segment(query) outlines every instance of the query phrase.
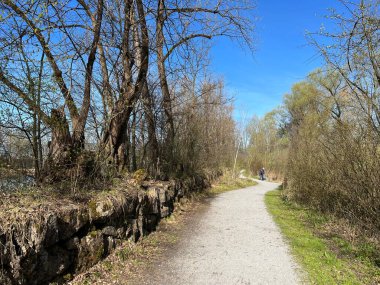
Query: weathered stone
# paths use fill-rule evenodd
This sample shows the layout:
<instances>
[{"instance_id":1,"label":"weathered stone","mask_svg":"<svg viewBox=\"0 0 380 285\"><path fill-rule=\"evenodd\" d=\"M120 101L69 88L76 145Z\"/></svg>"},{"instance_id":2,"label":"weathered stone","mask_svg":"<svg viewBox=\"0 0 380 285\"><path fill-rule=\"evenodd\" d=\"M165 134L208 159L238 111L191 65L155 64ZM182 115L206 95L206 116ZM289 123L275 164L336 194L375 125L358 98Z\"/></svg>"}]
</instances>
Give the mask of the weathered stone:
<instances>
[{"instance_id":1,"label":"weathered stone","mask_svg":"<svg viewBox=\"0 0 380 285\"><path fill-rule=\"evenodd\" d=\"M75 237L69 240L65 243L65 247L69 250L75 250L79 248L79 238L75 236Z\"/></svg>"},{"instance_id":2,"label":"weathered stone","mask_svg":"<svg viewBox=\"0 0 380 285\"><path fill-rule=\"evenodd\" d=\"M144 189L128 191L118 190L98 195L86 204L76 204L72 202L53 207L54 211L50 211L50 206L29 211L12 212L12 223L0 223L0 259L2 266L0 274L0 284L46 284L55 280L60 280L69 273L76 273L86 270L112 251L124 239L129 238L136 242L140 237L148 234L155 229L160 219L169 216L174 208L174 201L187 195L188 191L198 191L207 185L205 177L173 181L144 181Z\"/></svg>"},{"instance_id":3,"label":"weathered stone","mask_svg":"<svg viewBox=\"0 0 380 285\"><path fill-rule=\"evenodd\" d=\"M125 236L126 238L130 238L134 235L134 231L136 227L137 229L136 223L136 219L128 219L126 225Z\"/></svg>"},{"instance_id":4,"label":"weathered stone","mask_svg":"<svg viewBox=\"0 0 380 285\"><path fill-rule=\"evenodd\" d=\"M158 196L161 204L165 204L168 200L167 194L167 190L165 189L157 189Z\"/></svg>"},{"instance_id":5,"label":"weathered stone","mask_svg":"<svg viewBox=\"0 0 380 285\"><path fill-rule=\"evenodd\" d=\"M70 237L75 233L81 228L89 222L89 211L82 206L78 207L70 208L64 210L58 217L58 231L60 240L65 240Z\"/></svg>"},{"instance_id":6,"label":"weathered stone","mask_svg":"<svg viewBox=\"0 0 380 285\"><path fill-rule=\"evenodd\" d=\"M97 221L105 217L110 216L112 215L114 210L112 206L112 204L109 200L103 201L105 200L91 200L88 204L90 221L92 222Z\"/></svg>"},{"instance_id":7,"label":"weathered stone","mask_svg":"<svg viewBox=\"0 0 380 285\"><path fill-rule=\"evenodd\" d=\"M141 235L139 223L138 219L133 219L132 221L131 228L130 234L131 232L130 239L131 239L135 242L137 242Z\"/></svg>"},{"instance_id":8,"label":"weathered stone","mask_svg":"<svg viewBox=\"0 0 380 285\"><path fill-rule=\"evenodd\" d=\"M5 285L12 285L12 281L11 280L6 274L3 270L0 269L0 284Z\"/></svg>"},{"instance_id":9,"label":"weathered stone","mask_svg":"<svg viewBox=\"0 0 380 285\"><path fill-rule=\"evenodd\" d=\"M86 269L94 265L103 257L104 253L104 247L103 236L101 231L90 231L89 234L80 240L78 251L78 255L76 269L77 272L81 272Z\"/></svg>"},{"instance_id":10,"label":"weathered stone","mask_svg":"<svg viewBox=\"0 0 380 285\"><path fill-rule=\"evenodd\" d=\"M26 258L22 259L19 264L21 268L14 272L13 277L20 284L40 285L49 283L48 281L53 279L65 272L71 265L73 260L73 256L66 250L57 245L47 249L41 250L38 255L36 254L30 255Z\"/></svg>"},{"instance_id":11,"label":"weathered stone","mask_svg":"<svg viewBox=\"0 0 380 285\"><path fill-rule=\"evenodd\" d=\"M103 236L104 235L113 237L117 237L119 236L119 232L118 231L115 227L111 226L106 226L106 227L102 229Z\"/></svg>"},{"instance_id":12,"label":"weathered stone","mask_svg":"<svg viewBox=\"0 0 380 285\"><path fill-rule=\"evenodd\" d=\"M160 217L163 218L164 218L170 215L170 209L168 207L162 206L161 210L161 214Z\"/></svg>"},{"instance_id":13,"label":"weathered stone","mask_svg":"<svg viewBox=\"0 0 380 285\"><path fill-rule=\"evenodd\" d=\"M146 234L156 230L156 227L159 222L159 215L153 214L146 216L144 220L144 226L143 224L144 230L144 235L146 235Z\"/></svg>"},{"instance_id":14,"label":"weathered stone","mask_svg":"<svg viewBox=\"0 0 380 285\"><path fill-rule=\"evenodd\" d=\"M109 254L116 248L117 244L116 240L115 238L111 236L107 236L105 240L104 249L105 254Z\"/></svg>"},{"instance_id":15,"label":"weathered stone","mask_svg":"<svg viewBox=\"0 0 380 285\"><path fill-rule=\"evenodd\" d=\"M67 251L63 248L59 246L53 246L45 253L39 261L37 270L41 270L44 274L39 274L41 273L36 274L36 280L37 280L36 284L42 284L44 281L53 279L57 276L63 274L70 266L74 257Z\"/></svg>"},{"instance_id":16,"label":"weathered stone","mask_svg":"<svg viewBox=\"0 0 380 285\"><path fill-rule=\"evenodd\" d=\"M117 221L122 220L126 217L133 216L137 215L136 214L138 205L139 205L139 198L127 195L127 193L123 192L117 192L112 195L106 196L101 199L99 198L92 200L88 203L89 214L89 218L91 222L104 223L108 223L111 221L119 222Z\"/></svg>"},{"instance_id":17,"label":"weathered stone","mask_svg":"<svg viewBox=\"0 0 380 285\"><path fill-rule=\"evenodd\" d=\"M44 248L52 245L58 241L59 240L58 219L56 213L51 213L46 217L46 221L45 224L34 224L34 227L31 228L35 231L32 232L36 234L31 236L31 241L33 241L37 246L43 244ZM41 237L41 242L39 242Z\"/></svg>"}]
</instances>

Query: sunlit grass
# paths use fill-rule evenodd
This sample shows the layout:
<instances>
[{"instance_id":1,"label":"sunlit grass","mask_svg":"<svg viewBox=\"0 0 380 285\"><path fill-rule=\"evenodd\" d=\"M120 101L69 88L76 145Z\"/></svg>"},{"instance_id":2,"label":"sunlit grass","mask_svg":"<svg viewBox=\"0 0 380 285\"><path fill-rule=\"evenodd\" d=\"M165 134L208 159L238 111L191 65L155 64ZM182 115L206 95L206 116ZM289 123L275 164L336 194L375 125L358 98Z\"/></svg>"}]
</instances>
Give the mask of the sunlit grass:
<instances>
[{"instance_id":1,"label":"sunlit grass","mask_svg":"<svg viewBox=\"0 0 380 285\"><path fill-rule=\"evenodd\" d=\"M214 195L233 190L235 190L252 186L257 185L257 182L256 182L251 179L234 178L226 175L222 177L216 182L215 182L209 190L209 193Z\"/></svg>"},{"instance_id":2,"label":"sunlit grass","mask_svg":"<svg viewBox=\"0 0 380 285\"><path fill-rule=\"evenodd\" d=\"M273 215L274 219L289 242L292 252L307 274L307 278L306 282L313 284L348 284L373 284L364 279L359 279L357 275L359 268L355 268L349 259L338 257L337 254L330 249L327 242L313 233L312 225L317 226L323 224L323 218L314 213L309 212L308 210L285 202L280 198L280 191L276 190L267 193L265 199L269 212ZM304 219L308 219L307 223Z\"/></svg>"}]
</instances>

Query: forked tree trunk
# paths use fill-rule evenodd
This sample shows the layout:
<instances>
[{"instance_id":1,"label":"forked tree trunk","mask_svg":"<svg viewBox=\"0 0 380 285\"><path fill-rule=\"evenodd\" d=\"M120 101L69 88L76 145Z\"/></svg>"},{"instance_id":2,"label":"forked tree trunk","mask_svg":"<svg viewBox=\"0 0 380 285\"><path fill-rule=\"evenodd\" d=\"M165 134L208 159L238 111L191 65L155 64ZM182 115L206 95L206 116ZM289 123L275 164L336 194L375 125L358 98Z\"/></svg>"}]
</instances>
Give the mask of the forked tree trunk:
<instances>
[{"instance_id":1,"label":"forked tree trunk","mask_svg":"<svg viewBox=\"0 0 380 285\"><path fill-rule=\"evenodd\" d=\"M42 177L45 181L50 182L63 179L68 177L68 171L77 165L78 159L84 149L84 132L80 136L76 136L80 139L74 139L71 135L69 129L69 125L66 119L63 107L59 109L52 109L51 118L53 122L51 142L49 144L49 151L48 156L44 164Z\"/></svg>"},{"instance_id":2,"label":"forked tree trunk","mask_svg":"<svg viewBox=\"0 0 380 285\"><path fill-rule=\"evenodd\" d=\"M123 75L122 85L120 97L115 103L110 116L110 122L103 139L104 153L109 162L115 165L119 170L125 167L126 163L126 143L127 139L126 134L129 118L136 102L141 94L147 74L149 57L149 38L145 15L144 6L141 0L131 1L133 0L125 0L124 15L125 13L122 44L122 53ZM139 36L140 43L138 46L139 53L141 57L136 78L137 79L133 80L132 71L133 64L131 61L133 51L130 49L131 39L131 24L135 14L133 2L135 3L138 17L138 21L141 31L141 39Z\"/></svg>"},{"instance_id":3,"label":"forked tree trunk","mask_svg":"<svg viewBox=\"0 0 380 285\"><path fill-rule=\"evenodd\" d=\"M123 169L126 165L126 143L127 131L128 123L132 108L130 107L125 107L126 105L125 101L121 97L116 103L110 115L111 119L109 124L108 129L104 136L103 141L103 156L108 160L108 164L116 166L119 170Z\"/></svg>"}]
</instances>

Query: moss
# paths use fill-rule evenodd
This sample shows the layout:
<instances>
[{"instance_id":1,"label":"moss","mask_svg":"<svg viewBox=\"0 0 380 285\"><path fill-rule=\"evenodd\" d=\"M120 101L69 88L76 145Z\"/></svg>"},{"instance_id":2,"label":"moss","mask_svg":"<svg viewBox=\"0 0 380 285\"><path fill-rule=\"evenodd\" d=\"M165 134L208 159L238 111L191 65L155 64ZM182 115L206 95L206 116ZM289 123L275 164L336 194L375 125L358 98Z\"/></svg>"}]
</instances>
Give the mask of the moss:
<instances>
[{"instance_id":1,"label":"moss","mask_svg":"<svg viewBox=\"0 0 380 285\"><path fill-rule=\"evenodd\" d=\"M64 274L63 279L66 281L70 281L72 278L73 277L71 273L69 273L65 275Z\"/></svg>"},{"instance_id":2,"label":"moss","mask_svg":"<svg viewBox=\"0 0 380 285\"><path fill-rule=\"evenodd\" d=\"M109 204L108 201L106 201L101 205L103 206L102 209L103 211L107 211L111 209L112 207L113 206Z\"/></svg>"},{"instance_id":3,"label":"moss","mask_svg":"<svg viewBox=\"0 0 380 285\"><path fill-rule=\"evenodd\" d=\"M94 257L95 255L95 262L96 262L102 259L104 252L104 245L102 244L96 251Z\"/></svg>"},{"instance_id":4,"label":"moss","mask_svg":"<svg viewBox=\"0 0 380 285\"><path fill-rule=\"evenodd\" d=\"M88 233L87 237L88 237L93 240L92 241L88 241L88 246L87 246L83 256L79 258L85 259L87 264L93 265L95 264L103 258L104 254L105 247L101 236L101 232L98 230L93 230Z\"/></svg>"},{"instance_id":5,"label":"moss","mask_svg":"<svg viewBox=\"0 0 380 285\"><path fill-rule=\"evenodd\" d=\"M97 206L97 204L95 200L91 200L88 202L88 206L89 212L92 218L98 218L99 216L96 210Z\"/></svg>"},{"instance_id":6,"label":"moss","mask_svg":"<svg viewBox=\"0 0 380 285\"><path fill-rule=\"evenodd\" d=\"M137 182L141 182L146 179L148 175L147 174L146 170L144 169L139 169L133 173L133 180L134 178Z\"/></svg>"},{"instance_id":7,"label":"moss","mask_svg":"<svg viewBox=\"0 0 380 285\"><path fill-rule=\"evenodd\" d=\"M43 232L43 227L44 223L35 223L34 226L36 227L36 231L39 235L40 234Z\"/></svg>"}]
</instances>

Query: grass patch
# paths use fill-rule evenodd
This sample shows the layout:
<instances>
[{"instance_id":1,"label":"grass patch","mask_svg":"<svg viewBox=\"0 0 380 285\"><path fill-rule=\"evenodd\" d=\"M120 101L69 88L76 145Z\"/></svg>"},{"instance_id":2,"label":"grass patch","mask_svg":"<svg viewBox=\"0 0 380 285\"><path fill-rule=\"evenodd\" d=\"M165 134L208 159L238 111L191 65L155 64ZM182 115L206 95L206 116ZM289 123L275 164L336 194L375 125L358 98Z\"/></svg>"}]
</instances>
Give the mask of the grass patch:
<instances>
[{"instance_id":1,"label":"grass patch","mask_svg":"<svg viewBox=\"0 0 380 285\"><path fill-rule=\"evenodd\" d=\"M278 190L267 192L265 199L266 204L269 211L289 242L292 252L304 269L308 275L307 281L312 284L380 284L380 269L374 264L368 261L368 255L373 255L373 248L369 246L360 247L354 246L348 241L336 236L323 236L317 234L325 232L324 227L331 222L327 217L316 213L308 209L292 204L281 199L281 192Z\"/></svg>"},{"instance_id":2,"label":"grass patch","mask_svg":"<svg viewBox=\"0 0 380 285\"><path fill-rule=\"evenodd\" d=\"M213 195L218 194L229 191L248 187L252 186L257 185L257 182L252 180L252 179L233 178L229 175L225 175L218 179L220 180L215 182L209 190L208 192Z\"/></svg>"}]
</instances>

